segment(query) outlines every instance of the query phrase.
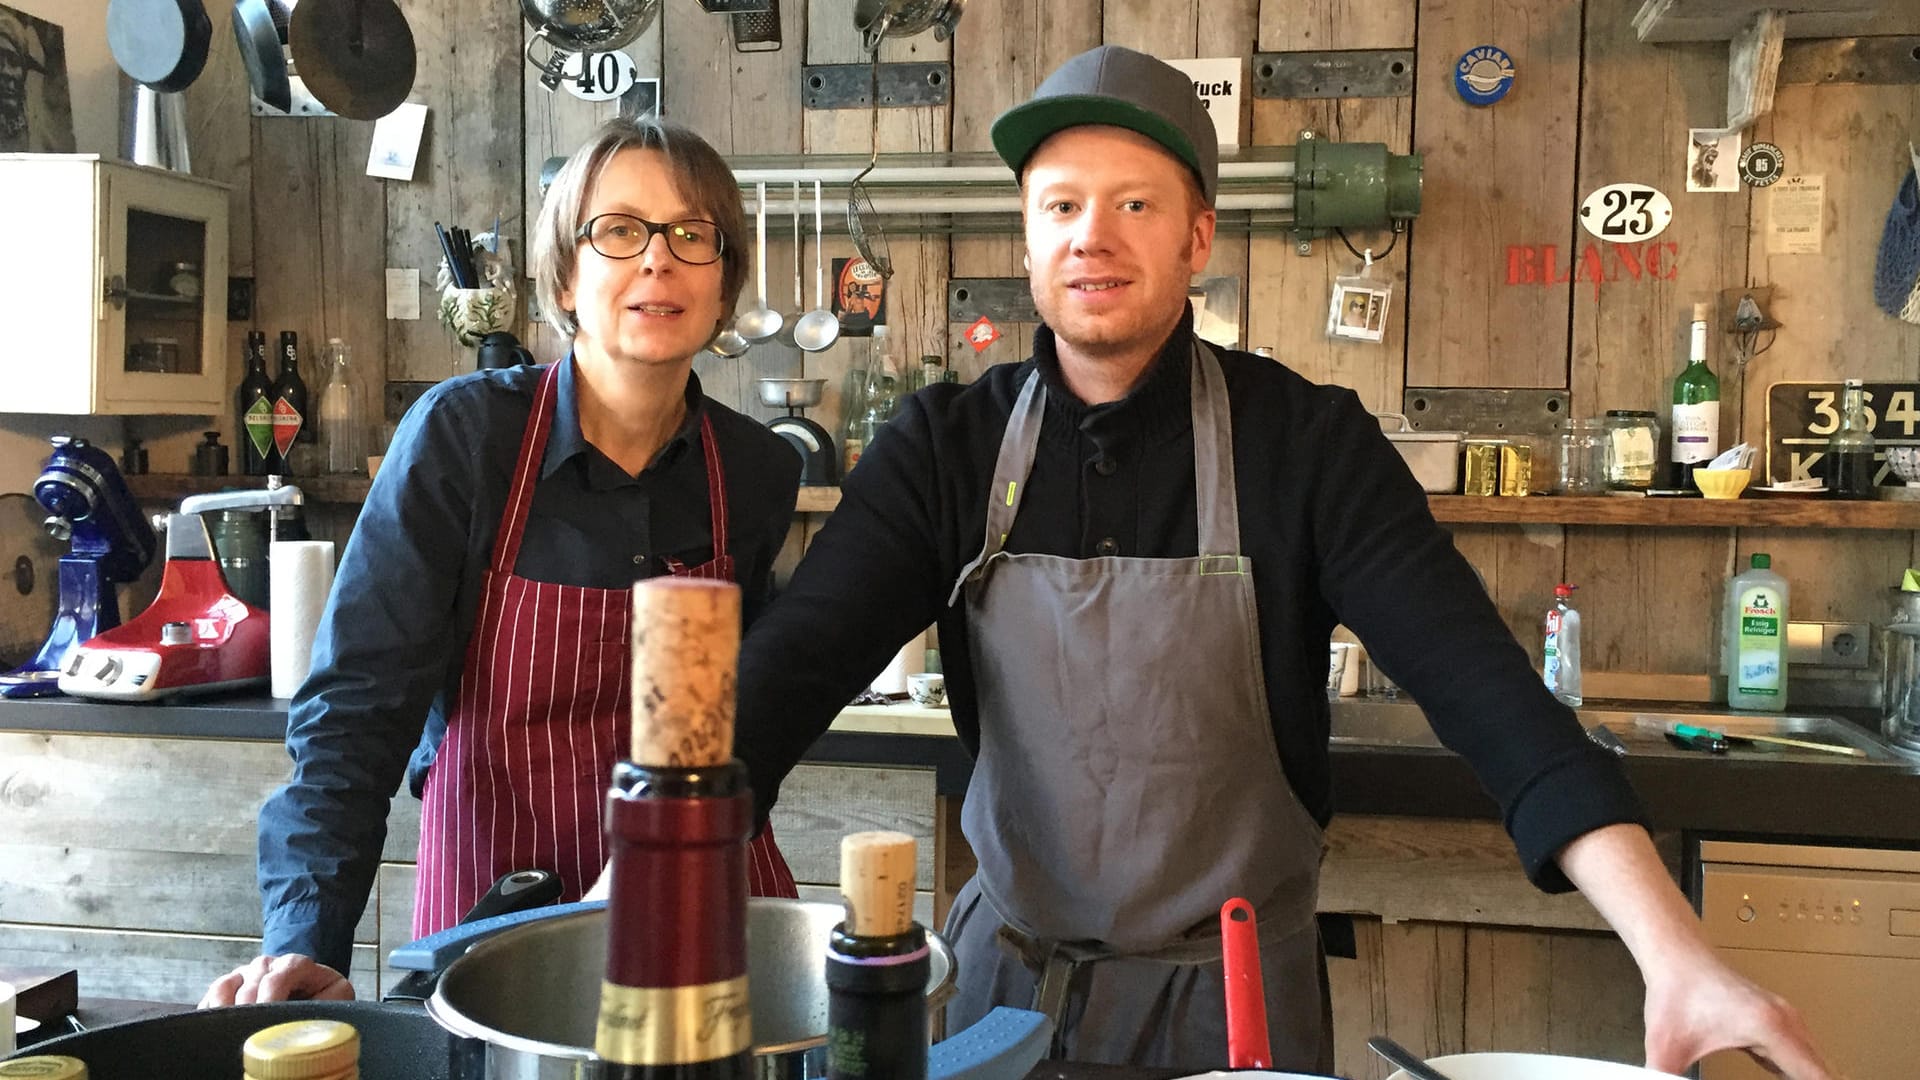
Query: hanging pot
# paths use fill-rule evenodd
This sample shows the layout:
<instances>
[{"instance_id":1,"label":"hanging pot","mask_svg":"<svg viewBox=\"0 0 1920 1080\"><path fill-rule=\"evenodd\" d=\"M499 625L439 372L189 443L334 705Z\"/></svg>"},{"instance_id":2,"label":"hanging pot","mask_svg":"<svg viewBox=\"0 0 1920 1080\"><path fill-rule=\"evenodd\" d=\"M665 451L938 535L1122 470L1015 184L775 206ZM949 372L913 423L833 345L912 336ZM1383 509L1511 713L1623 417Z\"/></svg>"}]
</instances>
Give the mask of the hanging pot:
<instances>
[{"instance_id":1,"label":"hanging pot","mask_svg":"<svg viewBox=\"0 0 1920 1080\"><path fill-rule=\"evenodd\" d=\"M854 21L863 36L864 49L870 53L876 50L884 37L904 38L932 29L937 40L945 40L951 36L961 16L965 0L856 0L854 7Z\"/></svg>"},{"instance_id":2,"label":"hanging pot","mask_svg":"<svg viewBox=\"0 0 1920 1080\"><path fill-rule=\"evenodd\" d=\"M590 54L617 51L640 36L657 16L662 0L519 0L523 18L535 32L526 45L525 56L529 64L541 70L541 83L552 91L560 82L566 53ZM535 46L544 41L549 53L543 61L535 59Z\"/></svg>"},{"instance_id":3,"label":"hanging pot","mask_svg":"<svg viewBox=\"0 0 1920 1080\"><path fill-rule=\"evenodd\" d=\"M417 74L415 42L407 20L393 0L303 0L292 13L289 40L296 68L309 91L333 114L351 119L378 120L405 102Z\"/></svg>"},{"instance_id":4,"label":"hanging pot","mask_svg":"<svg viewBox=\"0 0 1920 1080\"><path fill-rule=\"evenodd\" d=\"M283 113L290 112L292 108L291 89L282 38L275 20L275 9L265 0L235 0L232 16L232 26L253 95L267 105Z\"/></svg>"},{"instance_id":5,"label":"hanging pot","mask_svg":"<svg viewBox=\"0 0 1920 1080\"><path fill-rule=\"evenodd\" d=\"M107 36L110 50L121 69L135 82L163 93L176 93L187 88L202 71L209 54L212 27L202 0L110 0L107 9Z\"/></svg>"}]
</instances>

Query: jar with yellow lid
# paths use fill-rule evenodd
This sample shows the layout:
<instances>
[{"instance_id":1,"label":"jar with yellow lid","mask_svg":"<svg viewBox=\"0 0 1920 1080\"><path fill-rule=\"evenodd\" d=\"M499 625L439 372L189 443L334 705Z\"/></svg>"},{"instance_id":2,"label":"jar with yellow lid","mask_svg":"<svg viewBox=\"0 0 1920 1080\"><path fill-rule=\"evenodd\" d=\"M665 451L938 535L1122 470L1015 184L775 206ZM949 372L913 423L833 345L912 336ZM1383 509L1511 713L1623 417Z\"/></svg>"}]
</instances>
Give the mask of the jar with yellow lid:
<instances>
[{"instance_id":1,"label":"jar with yellow lid","mask_svg":"<svg viewBox=\"0 0 1920 1080\"><path fill-rule=\"evenodd\" d=\"M242 1050L246 1080L358 1080L359 1034L351 1024L328 1020L306 1020L279 1024L258 1031L248 1038Z\"/></svg>"},{"instance_id":2,"label":"jar with yellow lid","mask_svg":"<svg viewBox=\"0 0 1920 1080\"><path fill-rule=\"evenodd\" d=\"M11 1080L87 1080L89 1074L86 1064L77 1058L55 1055L38 1055L12 1059L0 1063L0 1078Z\"/></svg>"}]
</instances>

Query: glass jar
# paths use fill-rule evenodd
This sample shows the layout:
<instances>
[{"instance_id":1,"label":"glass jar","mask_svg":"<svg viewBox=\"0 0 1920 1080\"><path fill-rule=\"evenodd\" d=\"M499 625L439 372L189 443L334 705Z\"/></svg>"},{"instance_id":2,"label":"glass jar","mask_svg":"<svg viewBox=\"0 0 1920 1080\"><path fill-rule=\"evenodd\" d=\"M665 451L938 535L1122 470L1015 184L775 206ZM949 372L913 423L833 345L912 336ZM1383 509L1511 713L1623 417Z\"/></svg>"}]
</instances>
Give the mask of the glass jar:
<instances>
[{"instance_id":1,"label":"glass jar","mask_svg":"<svg viewBox=\"0 0 1920 1080\"><path fill-rule=\"evenodd\" d=\"M1607 437L1604 422L1598 418L1570 420L1558 439L1558 477L1554 492L1563 495L1586 496L1603 494L1608 488L1607 459Z\"/></svg>"},{"instance_id":2,"label":"glass jar","mask_svg":"<svg viewBox=\"0 0 1920 1080\"><path fill-rule=\"evenodd\" d=\"M201 280L197 264L190 262L175 262L169 267L164 285L166 290L177 296L189 299L198 299L201 294Z\"/></svg>"},{"instance_id":3,"label":"glass jar","mask_svg":"<svg viewBox=\"0 0 1920 1080\"><path fill-rule=\"evenodd\" d=\"M1607 486L1613 489L1645 491L1653 487L1658 463L1661 426L1655 412L1640 410L1608 410L1605 421L1606 439L1605 465Z\"/></svg>"}]
</instances>

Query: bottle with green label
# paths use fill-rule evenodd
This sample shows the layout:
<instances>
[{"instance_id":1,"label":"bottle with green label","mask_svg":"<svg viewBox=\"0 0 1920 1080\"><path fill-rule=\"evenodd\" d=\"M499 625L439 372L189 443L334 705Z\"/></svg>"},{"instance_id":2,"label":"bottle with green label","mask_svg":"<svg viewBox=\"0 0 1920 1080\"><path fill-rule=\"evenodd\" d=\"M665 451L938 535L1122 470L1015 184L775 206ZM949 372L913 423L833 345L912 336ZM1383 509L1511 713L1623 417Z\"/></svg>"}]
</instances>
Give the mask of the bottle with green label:
<instances>
[{"instance_id":1,"label":"bottle with green label","mask_svg":"<svg viewBox=\"0 0 1920 1080\"><path fill-rule=\"evenodd\" d=\"M1727 698L1730 708L1784 711L1788 692L1787 629L1789 618L1789 590L1788 581L1771 569L1770 555L1758 553L1751 555L1751 568L1730 580L1727 596L1725 663L1728 675Z\"/></svg>"},{"instance_id":2,"label":"bottle with green label","mask_svg":"<svg viewBox=\"0 0 1920 1080\"><path fill-rule=\"evenodd\" d=\"M261 330L248 331L245 350L247 371L239 386L236 399L238 438L242 451L242 472L246 475L266 475L281 471L272 467L275 460L272 426L273 405L272 394L273 384L266 371L266 336Z\"/></svg>"}]
</instances>

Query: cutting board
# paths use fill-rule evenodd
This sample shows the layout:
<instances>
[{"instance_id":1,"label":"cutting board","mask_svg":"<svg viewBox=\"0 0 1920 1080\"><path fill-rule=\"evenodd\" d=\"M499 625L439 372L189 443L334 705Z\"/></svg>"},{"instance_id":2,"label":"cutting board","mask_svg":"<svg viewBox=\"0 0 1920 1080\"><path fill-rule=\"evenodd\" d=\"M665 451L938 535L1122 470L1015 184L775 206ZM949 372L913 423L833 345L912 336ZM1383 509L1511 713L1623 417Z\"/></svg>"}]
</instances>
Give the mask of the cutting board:
<instances>
[{"instance_id":1,"label":"cutting board","mask_svg":"<svg viewBox=\"0 0 1920 1080\"><path fill-rule=\"evenodd\" d=\"M16 967L0 963L0 981L12 984L16 991L16 1011L18 1016L42 1022L59 1021L76 1011L78 1006L77 971L70 969L64 970Z\"/></svg>"}]
</instances>

